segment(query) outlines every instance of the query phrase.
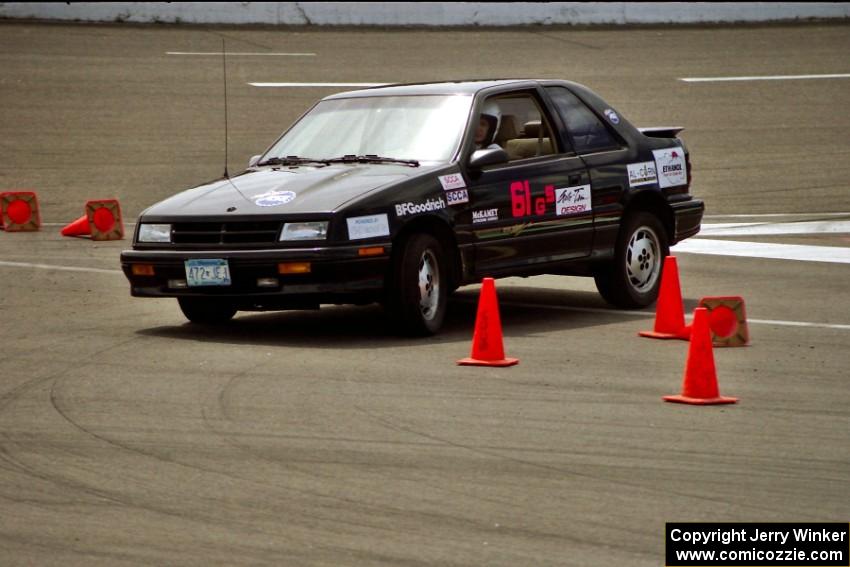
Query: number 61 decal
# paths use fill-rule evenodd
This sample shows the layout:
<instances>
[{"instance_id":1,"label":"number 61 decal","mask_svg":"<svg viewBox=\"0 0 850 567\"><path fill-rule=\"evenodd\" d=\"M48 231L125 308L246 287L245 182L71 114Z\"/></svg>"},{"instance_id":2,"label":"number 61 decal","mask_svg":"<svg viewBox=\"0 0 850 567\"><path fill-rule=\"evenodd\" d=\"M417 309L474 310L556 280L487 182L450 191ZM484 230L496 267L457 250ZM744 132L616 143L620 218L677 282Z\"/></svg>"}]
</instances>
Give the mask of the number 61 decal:
<instances>
[{"instance_id":1,"label":"number 61 decal","mask_svg":"<svg viewBox=\"0 0 850 567\"><path fill-rule=\"evenodd\" d=\"M511 183L510 189L511 199L511 209L513 218L535 215L543 215L546 213L547 205L555 202L555 185L545 185L545 194L532 199L529 181L516 181Z\"/></svg>"}]
</instances>

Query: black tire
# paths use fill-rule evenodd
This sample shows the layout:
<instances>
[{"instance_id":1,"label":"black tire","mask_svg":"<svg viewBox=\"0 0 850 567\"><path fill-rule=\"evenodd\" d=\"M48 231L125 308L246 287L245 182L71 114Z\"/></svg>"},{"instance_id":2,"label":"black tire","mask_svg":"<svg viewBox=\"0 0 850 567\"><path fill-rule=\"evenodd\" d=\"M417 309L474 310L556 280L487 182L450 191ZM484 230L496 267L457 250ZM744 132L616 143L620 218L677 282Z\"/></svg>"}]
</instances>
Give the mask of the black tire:
<instances>
[{"instance_id":1,"label":"black tire","mask_svg":"<svg viewBox=\"0 0 850 567\"><path fill-rule=\"evenodd\" d=\"M647 212L639 211L628 216L621 229L616 243L614 260L597 269L594 276L597 288L605 300L615 306L628 309L646 307L656 301L660 287L661 275L664 259L669 253L669 244L666 230L657 216Z\"/></svg>"},{"instance_id":2,"label":"black tire","mask_svg":"<svg viewBox=\"0 0 850 567\"><path fill-rule=\"evenodd\" d=\"M198 297L182 297L177 299L181 310L186 318L192 323L204 325L221 325L230 321L237 312L236 307L224 300L216 298Z\"/></svg>"},{"instance_id":3,"label":"black tire","mask_svg":"<svg viewBox=\"0 0 850 567\"><path fill-rule=\"evenodd\" d=\"M429 234L419 233L412 235L401 243L394 260L391 275L386 285L384 307L394 327L403 334L418 336L425 336L434 334L441 328L446 314L448 292L446 255L438 240Z\"/></svg>"}]
</instances>

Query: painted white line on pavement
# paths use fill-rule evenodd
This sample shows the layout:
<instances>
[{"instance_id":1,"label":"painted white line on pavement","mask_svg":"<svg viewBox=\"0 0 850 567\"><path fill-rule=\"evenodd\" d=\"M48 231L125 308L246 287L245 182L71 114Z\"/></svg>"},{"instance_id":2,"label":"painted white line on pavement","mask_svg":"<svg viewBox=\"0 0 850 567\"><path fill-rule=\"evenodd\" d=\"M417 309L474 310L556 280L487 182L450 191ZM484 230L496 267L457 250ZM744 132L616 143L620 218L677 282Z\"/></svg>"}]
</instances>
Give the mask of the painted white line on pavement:
<instances>
[{"instance_id":1,"label":"painted white line on pavement","mask_svg":"<svg viewBox=\"0 0 850 567\"><path fill-rule=\"evenodd\" d=\"M764 76L749 76L727 77L709 77L687 78L679 78L680 81L691 83L712 82L752 81L777 80L793 80L824 79L850 78L850 74L813 74L811 75L786 75Z\"/></svg>"},{"instance_id":2,"label":"painted white line on pavement","mask_svg":"<svg viewBox=\"0 0 850 567\"><path fill-rule=\"evenodd\" d=\"M287 83L265 82L249 82L248 85L259 87L371 87L388 85L393 83Z\"/></svg>"},{"instance_id":3,"label":"painted white line on pavement","mask_svg":"<svg viewBox=\"0 0 850 567\"><path fill-rule=\"evenodd\" d=\"M699 236L746 236L805 234L845 234L850 233L850 221L810 221L808 222L764 223L728 223L702 224Z\"/></svg>"},{"instance_id":4,"label":"painted white line on pavement","mask_svg":"<svg viewBox=\"0 0 850 567\"><path fill-rule=\"evenodd\" d=\"M838 247L780 244L716 240L696 238L691 238L676 245L671 249L676 253L686 253L773 259L819 262L850 264L850 248Z\"/></svg>"},{"instance_id":5,"label":"painted white line on pavement","mask_svg":"<svg viewBox=\"0 0 850 567\"><path fill-rule=\"evenodd\" d=\"M760 214L726 214L704 215L703 219L712 219L716 218L720 219L735 218L762 218L791 217L850 217L850 212L832 212L828 213L820 212L813 212L811 213L782 213Z\"/></svg>"},{"instance_id":6,"label":"painted white line on pavement","mask_svg":"<svg viewBox=\"0 0 850 567\"><path fill-rule=\"evenodd\" d=\"M296 56L316 56L316 53L299 53L249 52L226 52L225 55L230 56ZM220 57L222 56L222 52L165 52L169 55L194 56L215 56Z\"/></svg>"},{"instance_id":7,"label":"painted white line on pavement","mask_svg":"<svg viewBox=\"0 0 850 567\"><path fill-rule=\"evenodd\" d=\"M0 261L0 267L16 267L62 271L84 272L112 274L123 274L122 270L113 270L94 268L54 265L18 262Z\"/></svg>"},{"instance_id":8,"label":"painted white line on pavement","mask_svg":"<svg viewBox=\"0 0 850 567\"><path fill-rule=\"evenodd\" d=\"M68 222L59 223L57 222L43 222L42 221L41 226L59 226L63 227L68 225L69 223L74 221L70 221ZM136 223L130 222L124 222L124 226L126 227L135 226Z\"/></svg>"},{"instance_id":9,"label":"painted white line on pavement","mask_svg":"<svg viewBox=\"0 0 850 567\"><path fill-rule=\"evenodd\" d=\"M523 308L542 309L548 310L552 309L566 311L572 311L589 313L628 316L649 319L653 318L655 314L651 312L641 311L630 311L613 309L570 307L572 306L536 304L530 303L514 302L509 300L507 301L501 301L500 305ZM747 323L781 326L816 328L832 329L839 330L850 330L850 324L832 324L808 322L755 319L747 319ZM692 319L692 315L686 315L687 320ZM473 303L473 301L468 301L468 303Z\"/></svg>"}]
</instances>

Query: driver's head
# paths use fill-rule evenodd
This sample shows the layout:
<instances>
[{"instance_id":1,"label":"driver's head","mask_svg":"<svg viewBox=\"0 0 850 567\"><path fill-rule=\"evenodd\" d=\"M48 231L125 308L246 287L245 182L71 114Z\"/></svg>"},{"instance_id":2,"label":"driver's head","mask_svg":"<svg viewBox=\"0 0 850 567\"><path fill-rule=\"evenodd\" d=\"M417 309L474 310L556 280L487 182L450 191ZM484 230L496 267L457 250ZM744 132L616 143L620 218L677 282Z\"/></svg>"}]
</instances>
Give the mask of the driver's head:
<instances>
[{"instance_id":1,"label":"driver's head","mask_svg":"<svg viewBox=\"0 0 850 567\"><path fill-rule=\"evenodd\" d=\"M475 143L482 145L488 145L492 143L497 133L501 118L501 111L496 103L492 101L487 101L482 110L476 132Z\"/></svg>"}]
</instances>

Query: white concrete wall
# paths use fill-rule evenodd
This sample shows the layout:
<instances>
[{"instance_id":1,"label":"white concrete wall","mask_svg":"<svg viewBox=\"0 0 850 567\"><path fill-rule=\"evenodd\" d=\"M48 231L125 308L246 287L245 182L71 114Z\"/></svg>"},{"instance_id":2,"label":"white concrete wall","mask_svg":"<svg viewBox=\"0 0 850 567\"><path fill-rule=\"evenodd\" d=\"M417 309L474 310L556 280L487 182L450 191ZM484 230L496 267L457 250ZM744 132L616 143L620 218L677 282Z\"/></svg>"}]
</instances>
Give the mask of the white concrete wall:
<instances>
[{"instance_id":1,"label":"white concrete wall","mask_svg":"<svg viewBox=\"0 0 850 567\"><path fill-rule=\"evenodd\" d=\"M120 21L147 23L154 22L208 24L335 25L423 26L496 26L519 25L696 23L764 22L818 18L850 18L850 3L760 2L729 3L599 2L505 3L443 3L429 2L409 3L379 2L370 3L256 2L191 3L127 2L123 3L0 3L0 18L25 18L111 22Z\"/></svg>"}]
</instances>

